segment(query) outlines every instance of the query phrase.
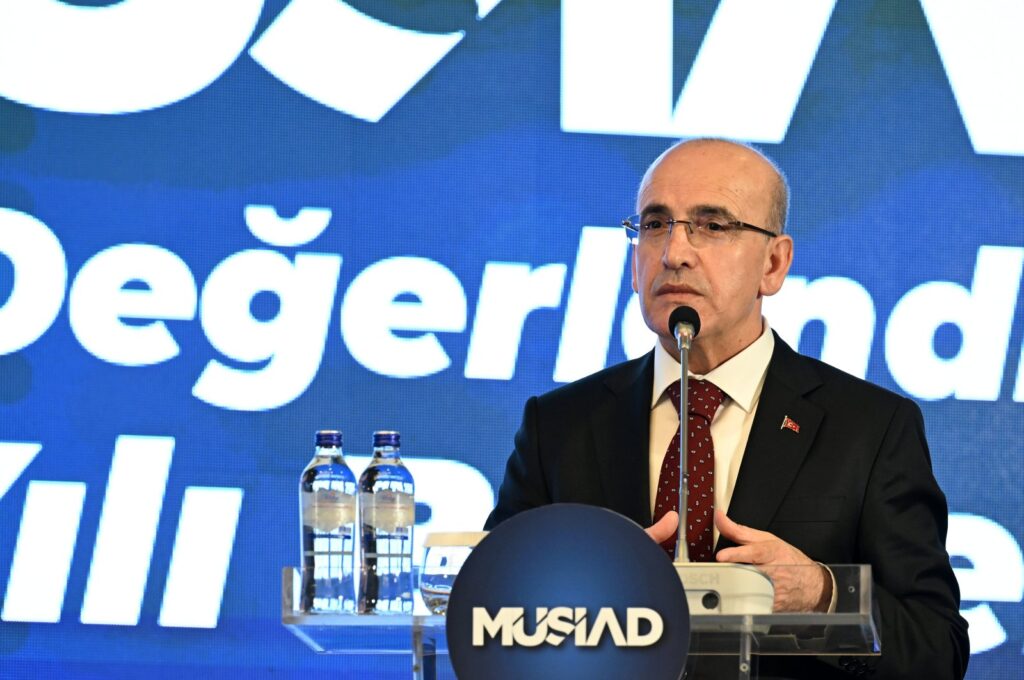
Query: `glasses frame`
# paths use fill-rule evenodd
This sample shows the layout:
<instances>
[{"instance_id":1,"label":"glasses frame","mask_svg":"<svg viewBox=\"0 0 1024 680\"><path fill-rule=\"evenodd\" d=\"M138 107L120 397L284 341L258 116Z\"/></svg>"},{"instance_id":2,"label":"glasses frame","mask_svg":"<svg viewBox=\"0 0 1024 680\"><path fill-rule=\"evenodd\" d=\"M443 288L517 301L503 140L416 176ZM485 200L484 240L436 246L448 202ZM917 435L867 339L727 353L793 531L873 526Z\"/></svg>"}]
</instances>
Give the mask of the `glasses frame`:
<instances>
[{"instance_id":1,"label":"glasses frame","mask_svg":"<svg viewBox=\"0 0 1024 680\"><path fill-rule=\"evenodd\" d=\"M638 244L640 236L640 224L642 219L639 214L633 214L620 222L626 231L628 240L634 245ZM753 231L772 238L778 237L776 233L760 227L737 220L715 222L736 229ZM690 237L694 234L694 222L690 220L678 220L671 218L663 220L668 228L668 233L670 237L676 224L684 225ZM716 220L709 220L710 223Z\"/></svg>"}]
</instances>

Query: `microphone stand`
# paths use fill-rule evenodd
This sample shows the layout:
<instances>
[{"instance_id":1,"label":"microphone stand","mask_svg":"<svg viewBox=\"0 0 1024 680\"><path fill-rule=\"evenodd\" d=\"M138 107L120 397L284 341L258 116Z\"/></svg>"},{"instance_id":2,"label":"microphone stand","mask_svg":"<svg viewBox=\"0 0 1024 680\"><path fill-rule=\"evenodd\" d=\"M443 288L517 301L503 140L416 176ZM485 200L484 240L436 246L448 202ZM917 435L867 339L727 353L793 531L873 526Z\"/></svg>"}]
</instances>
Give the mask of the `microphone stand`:
<instances>
[{"instance_id":1,"label":"microphone stand","mask_svg":"<svg viewBox=\"0 0 1024 680\"><path fill-rule=\"evenodd\" d=\"M695 563L690 561L687 541L689 481L688 438L688 370L689 352L696 333L694 326L686 322L677 322L673 329L680 357L680 458L678 524L673 563L686 591L690 615L719 614L771 614L775 588L770 579L754 566L730 563Z\"/></svg>"},{"instance_id":2,"label":"microphone stand","mask_svg":"<svg viewBox=\"0 0 1024 680\"><path fill-rule=\"evenodd\" d=\"M694 334L693 326L686 323L677 323L674 332L680 357L680 434L679 449L680 471L679 477L681 488L678 494L679 504L677 511L679 519L674 557L674 562L690 562L686 533L688 514L689 477L688 440L688 357Z\"/></svg>"}]
</instances>

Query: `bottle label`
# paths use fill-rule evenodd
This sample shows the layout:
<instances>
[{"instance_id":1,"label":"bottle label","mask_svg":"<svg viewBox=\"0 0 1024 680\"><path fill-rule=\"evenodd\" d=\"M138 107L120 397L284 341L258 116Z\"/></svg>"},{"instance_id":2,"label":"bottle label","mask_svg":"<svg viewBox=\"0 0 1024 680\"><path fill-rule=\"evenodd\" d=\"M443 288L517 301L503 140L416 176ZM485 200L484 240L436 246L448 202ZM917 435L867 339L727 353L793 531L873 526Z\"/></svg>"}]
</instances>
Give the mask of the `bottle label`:
<instances>
[{"instance_id":1,"label":"bottle label","mask_svg":"<svg viewBox=\"0 0 1024 680\"><path fill-rule=\"evenodd\" d=\"M415 504L412 494L404 493L385 489L375 493L365 492L360 493L360 501L362 505L362 524L376 530L393 533L413 526L415 519Z\"/></svg>"},{"instance_id":2,"label":"bottle label","mask_svg":"<svg viewBox=\"0 0 1024 680\"><path fill-rule=\"evenodd\" d=\"M319 489L311 493L303 493L302 498L302 512L303 524L321 533L332 533L355 521L356 511L356 500L354 495L345 493L336 489Z\"/></svg>"}]
</instances>

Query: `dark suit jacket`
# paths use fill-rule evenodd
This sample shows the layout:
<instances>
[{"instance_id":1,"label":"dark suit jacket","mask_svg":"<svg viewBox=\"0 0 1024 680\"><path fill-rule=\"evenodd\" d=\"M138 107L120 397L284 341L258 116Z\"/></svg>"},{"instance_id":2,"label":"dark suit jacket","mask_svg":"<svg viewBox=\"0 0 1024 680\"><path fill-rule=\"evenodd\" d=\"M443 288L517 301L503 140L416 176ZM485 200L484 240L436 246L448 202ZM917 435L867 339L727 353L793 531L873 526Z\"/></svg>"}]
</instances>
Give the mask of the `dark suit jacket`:
<instances>
[{"instance_id":1,"label":"dark suit jacket","mask_svg":"<svg viewBox=\"0 0 1024 680\"><path fill-rule=\"evenodd\" d=\"M962 678L969 657L966 623L959 614L959 592L945 547L948 505L933 476L920 410L912 401L796 353L776 336L774 350L728 512L736 522L773 533L823 564L871 563L883 653L841 665L877 678ZM613 509L645 527L651 524L648 473L650 403L653 380L653 353L528 400L488 529L519 512L545 504L563 502L591 504ZM762 676L812 678L847 677L836 660L786 659L761 659ZM786 415L799 424L799 433L780 427ZM721 539L717 550L731 544Z\"/></svg>"}]
</instances>

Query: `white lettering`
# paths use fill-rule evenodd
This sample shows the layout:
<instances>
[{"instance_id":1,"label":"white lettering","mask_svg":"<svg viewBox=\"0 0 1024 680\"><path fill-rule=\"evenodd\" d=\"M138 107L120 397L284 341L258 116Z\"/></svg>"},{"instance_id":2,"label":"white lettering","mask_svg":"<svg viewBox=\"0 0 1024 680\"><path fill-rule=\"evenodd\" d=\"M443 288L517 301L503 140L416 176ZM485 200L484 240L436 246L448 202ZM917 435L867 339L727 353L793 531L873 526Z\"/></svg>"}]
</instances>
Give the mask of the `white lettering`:
<instances>
[{"instance_id":1,"label":"white lettering","mask_svg":"<svg viewBox=\"0 0 1024 680\"><path fill-rule=\"evenodd\" d=\"M654 609L636 607L627 609L627 644L631 647L642 647L652 645L661 639L664 628L663 619ZM646 622L650 630L646 634L640 633L641 622Z\"/></svg>"},{"instance_id":2,"label":"white lettering","mask_svg":"<svg viewBox=\"0 0 1024 680\"><path fill-rule=\"evenodd\" d=\"M0 499L2 499L13 484L18 479L25 469L35 458L43 446L37 443L7 442L0 442Z\"/></svg>"},{"instance_id":3,"label":"white lettering","mask_svg":"<svg viewBox=\"0 0 1024 680\"><path fill-rule=\"evenodd\" d=\"M677 103L673 106L673 2L668 0L640 3L624 0L605 1L598 6L587 0L562 1L562 129L571 132L647 135L674 137L717 136L775 143L782 142L832 13L835 0L809 0L796 5L778 0L723 0L719 4ZM729 101L735 92L752 93L758 102L758 107L708 107L706 101ZM644 50L613 49L628 35L645 35ZM644 92L644 106L623 106L638 92Z\"/></svg>"},{"instance_id":4,"label":"white lettering","mask_svg":"<svg viewBox=\"0 0 1024 680\"><path fill-rule=\"evenodd\" d=\"M616 305L620 289L623 270L628 250L628 242L620 228L584 227L579 245L553 377L555 382L568 382L605 368Z\"/></svg>"},{"instance_id":5,"label":"white lettering","mask_svg":"<svg viewBox=\"0 0 1024 680\"><path fill-rule=\"evenodd\" d=\"M513 626L514 633L513 634L515 641L518 646L529 647L537 647L544 643L548 635L548 629L545 621L548 613L548 608L544 607L537 607L535 619L536 623L534 632L531 634L526 632L526 624L525 617L520 617Z\"/></svg>"},{"instance_id":6,"label":"white lettering","mask_svg":"<svg viewBox=\"0 0 1024 680\"><path fill-rule=\"evenodd\" d=\"M209 362L194 386L193 395L213 405L236 410L255 411L278 407L291 402L306 390L318 371L323 354L342 260L340 256L308 253L298 253L293 262L283 255L272 251L250 250L231 255L212 271L203 289L200 317L203 328L214 348L231 359L248 363L267 362L265 366L251 369L236 369L215 360ZM265 321L254 317L250 309L253 297L261 292L271 292L277 297L279 308L273 319Z\"/></svg>"},{"instance_id":7,"label":"white lettering","mask_svg":"<svg viewBox=\"0 0 1024 680\"><path fill-rule=\"evenodd\" d=\"M653 348L658 336L648 328L643 318L639 296L634 293L627 303L623 316L620 329L623 349L628 359L632 359L642 356Z\"/></svg>"},{"instance_id":8,"label":"white lettering","mask_svg":"<svg viewBox=\"0 0 1024 680\"><path fill-rule=\"evenodd\" d=\"M775 143L783 140L835 5L835 0L806 0L797 4L780 0L722 0L716 9L677 102L672 102L673 3L669 0L606 0L598 5L586 0L562 2L562 129L574 132L668 136L722 136ZM239 0L212 14L202 0L127 0L102 7L73 6L54 0L8 0L0 26L0 63L18 63L22 67L0 71L0 95L33 107L69 112L124 114L170 105L204 89L224 73L244 49L263 11L263 0ZM328 107L376 123L462 41L465 32L428 33L392 26L337 0L291 0L248 51L257 63L292 89ZM922 0L924 11L974 149L979 153L1024 155L1024 134L1014 114L1024 106L1024 85L1014 76L1024 68L1024 47L1015 38L1024 10L1015 0L987 0L970 4ZM702 103L727 99L739 90L750 94L759 107L707 107ZM651 37L643 51L611 50L627 35L641 33ZM485 18L501 0L477 0L477 19ZM622 107L638 88L646 93L644 107Z\"/></svg>"},{"instance_id":9,"label":"white lettering","mask_svg":"<svg viewBox=\"0 0 1024 680\"><path fill-rule=\"evenodd\" d=\"M225 488L189 486L184 491L180 516L157 625L166 627L216 628L243 497L242 488Z\"/></svg>"},{"instance_id":10,"label":"white lettering","mask_svg":"<svg viewBox=\"0 0 1024 680\"><path fill-rule=\"evenodd\" d=\"M103 114L119 114L147 110L171 104L200 91L219 77L235 60L249 40L263 7L263 0L234 0L212 11L206 0L127 0L102 7L78 7L53 0L7 0L0 23L0 64L18 64L17 68L0 68L0 95L29 106L67 112Z\"/></svg>"},{"instance_id":11,"label":"white lettering","mask_svg":"<svg viewBox=\"0 0 1024 680\"><path fill-rule=\"evenodd\" d=\"M977 153L990 154L1024 155L1024 127L1020 123L1021 113L1024 109L1024 81L1019 77L1024 70L1024 42L1019 40L1020 30L1024 23L1024 5L1017 0L987 0L969 3L949 2L945 0L922 0L921 4L974 149ZM977 49L983 43L986 49Z\"/></svg>"},{"instance_id":12,"label":"white lettering","mask_svg":"<svg viewBox=\"0 0 1024 680\"><path fill-rule=\"evenodd\" d=\"M402 29L368 16L337 0L292 0L248 51L253 59L285 84L309 98L331 108L371 122L377 122L450 51L463 39L464 32L434 34Z\"/></svg>"},{"instance_id":13,"label":"white lettering","mask_svg":"<svg viewBox=\"0 0 1024 680\"><path fill-rule=\"evenodd\" d=\"M87 486L81 482L31 481L28 486L14 554L12 561L0 619L7 621L55 623L60 621L63 602Z\"/></svg>"},{"instance_id":14,"label":"white lettering","mask_svg":"<svg viewBox=\"0 0 1024 680\"><path fill-rule=\"evenodd\" d=\"M137 625L145 588L150 576L152 552L175 440L170 437L121 436L117 440L81 612L82 623ZM209 628L216 626L242 498L241 488L186 487L160 618L160 626ZM31 481L29 486L3 612L5 620L59 622L85 489L82 483ZM431 518L417 528L413 562L423 561L422 537L433 531L450 531L482 523L494 505L493 488L477 469L453 459L428 458L407 461L418 483L418 501L429 506ZM0 499L43 448L38 443L0 442ZM371 461L367 456L346 456L356 475ZM449 493L454 484L461 490L457 497Z\"/></svg>"},{"instance_id":15,"label":"white lettering","mask_svg":"<svg viewBox=\"0 0 1024 680\"><path fill-rule=\"evenodd\" d=\"M1010 332L1024 263L1024 248L982 246L978 251L971 291L953 282L930 282L919 285L904 295L894 308L888 322L885 341L885 356L891 373L896 381L905 391L921 399L940 399L953 394L959 399L994 400L998 398L1007 356ZM937 356L932 345L935 332L944 322L958 325L963 338L962 346L956 356L948 359Z\"/></svg>"},{"instance_id":16,"label":"white lettering","mask_svg":"<svg viewBox=\"0 0 1024 680\"><path fill-rule=\"evenodd\" d=\"M144 366L164 362L178 355L181 349L162 320L192 320L196 310L196 284L186 263L175 254L158 246L143 244L123 244L103 250L87 260L77 275L69 293L69 320L74 334L84 348L102 361L128 366ZM123 322L125 318L153 320L145 325L130 325ZM146 290L125 287L130 281L145 284Z\"/></svg>"},{"instance_id":17,"label":"white lettering","mask_svg":"<svg viewBox=\"0 0 1024 680\"><path fill-rule=\"evenodd\" d=\"M555 308L559 307L567 267L563 264L552 264L532 269L527 264L491 262L485 266L473 329L470 339L465 369L465 378L508 380L513 377L526 316L533 310L543 308Z\"/></svg>"},{"instance_id":18,"label":"white lettering","mask_svg":"<svg viewBox=\"0 0 1024 680\"><path fill-rule=\"evenodd\" d=\"M287 219L280 217L274 206L264 205L246 205L244 213L244 219L251 233L259 239L271 245L281 247L295 247L305 245L319 236L329 225L332 214L330 209L322 208L302 207L294 217Z\"/></svg>"},{"instance_id":19,"label":"white lettering","mask_svg":"<svg viewBox=\"0 0 1024 680\"><path fill-rule=\"evenodd\" d=\"M807 323L812 320L820 320L826 326L820 359L859 378L866 377L876 318L874 304L870 295L864 287L851 279L840 277L823 277L810 282L804 277L788 277L778 295L764 299L764 312L772 328L788 343L795 348L799 347L800 336Z\"/></svg>"},{"instance_id":20,"label":"white lettering","mask_svg":"<svg viewBox=\"0 0 1024 680\"><path fill-rule=\"evenodd\" d=\"M577 647L598 647L606 635L611 637L614 645L621 647L643 647L652 645L661 639L664 629L663 619L655 610L643 607L632 607L626 609L626 634L614 609L610 607L599 608L592 628L588 629L587 608L562 606L552 608L538 607L535 611L535 629L533 633L526 633L525 609L521 607L501 607L493 618L484 607L474 607L472 612L473 646L485 646L488 637L495 640L500 634L502 646L539 647L542 643L559 647L575 630L574 641ZM642 623L650 629L647 633L640 632Z\"/></svg>"},{"instance_id":21,"label":"white lettering","mask_svg":"<svg viewBox=\"0 0 1024 680\"><path fill-rule=\"evenodd\" d=\"M499 609L493 619L484 607L474 607L472 617L472 645L477 647L485 645L485 634L493 639L500 633L502 647L509 647L513 645L513 628L517 620L521 619L524 615L525 610L521 607L504 607Z\"/></svg>"},{"instance_id":22,"label":"white lettering","mask_svg":"<svg viewBox=\"0 0 1024 680\"><path fill-rule=\"evenodd\" d=\"M616 646L626 646L627 643L620 624L614 610L606 607L600 609L592 628L583 647L595 647L599 645L602 637L606 632L611 635L613 642Z\"/></svg>"},{"instance_id":23,"label":"white lettering","mask_svg":"<svg viewBox=\"0 0 1024 680\"><path fill-rule=\"evenodd\" d=\"M68 274L64 252L58 239L46 225L31 215L0 207L0 254L11 260L14 270L14 282L9 296L0 308L0 355L11 353L32 344L47 331L54 321L63 303ZM1 69L5 71L16 71L20 69Z\"/></svg>"},{"instance_id":24,"label":"white lettering","mask_svg":"<svg viewBox=\"0 0 1024 680\"><path fill-rule=\"evenodd\" d=\"M1017 371L1017 377L1012 399L1016 402L1024 402L1024 342L1022 344Z\"/></svg>"},{"instance_id":25,"label":"white lettering","mask_svg":"<svg viewBox=\"0 0 1024 680\"><path fill-rule=\"evenodd\" d=\"M352 356L368 369L380 374L401 378L423 377L444 370L452 362L433 332L462 332L466 327L467 303L462 285L451 271L439 263L425 258L407 257L392 257L369 266L352 281L344 298L341 313L341 333ZM392 331L414 331L421 334L411 338L400 337ZM419 299L415 302L397 300L402 294L413 294Z\"/></svg>"},{"instance_id":26,"label":"white lettering","mask_svg":"<svg viewBox=\"0 0 1024 680\"><path fill-rule=\"evenodd\" d=\"M971 654L987 651L1004 643L1007 638L1006 632L988 602L1020 602L1024 597L1024 556L1019 545L1012 535L1001 525L985 517L962 513L950 513L947 539L947 549L951 557L961 556L970 561L972 567L953 569L960 587L962 602L972 601L981 603L960 611L969 624Z\"/></svg>"},{"instance_id":27,"label":"white lettering","mask_svg":"<svg viewBox=\"0 0 1024 680\"><path fill-rule=\"evenodd\" d=\"M681 136L723 136L779 144L784 138L835 6L835 0L805 0L797 4L787 0L722 0L716 10L672 115L671 128ZM759 101L756 111L747 107L708 107L707 102L726 101L736 92L744 92ZM670 84L663 80L663 89Z\"/></svg>"},{"instance_id":28,"label":"white lettering","mask_svg":"<svg viewBox=\"0 0 1024 680\"><path fill-rule=\"evenodd\" d=\"M583 647L587 645L588 627L587 612L585 608L575 608L575 618L576 624L574 640L574 644L578 647Z\"/></svg>"},{"instance_id":29,"label":"white lettering","mask_svg":"<svg viewBox=\"0 0 1024 680\"><path fill-rule=\"evenodd\" d=\"M549 633L545 639L548 644L555 646L560 646L573 631L576 625L573 607L554 607L548 613L546 622Z\"/></svg>"},{"instance_id":30,"label":"white lettering","mask_svg":"<svg viewBox=\"0 0 1024 680\"><path fill-rule=\"evenodd\" d=\"M155 245L122 243L89 257L74 279L68 297L70 327L84 349L104 361L125 366L146 366L170 360L182 351L164 321L193 319L199 306L201 324L211 345L230 360L257 365L241 367L211 359L195 382L193 396L221 408L257 411L286 405L302 394L316 377L325 351L342 258L336 254L298 253L291 259L275 251L253 250L233 254L213 269L199 298L189 266L176 254ZM1024 264L1024 247L980 246L970 290L954 282L928 281L911 290L895 305L884 335L886 361L902 389L919 398L998 399ZM391 257L370 265L353 279L340 306L340 333L352 356L367 369L389 377L418 378L445 370L452 361L436 334L466 330L466 295L457 276L441 263L422 257ZM524 263L490 262L485 265L472 332L469 336L464 375L471 379L510 380L514 376L526 320L534 310L558 308L568 267L558 262L533 268ZM585 227L581 235L553 377L562 382L604 368L622 278L606 272L621 270L628 250L617 229ZM873 298L859 282L838 276L813 280L789 276L779 295L765 301L765 313L781 336L797 347L807 323L818 319L825 325L821 359L862 378L866 376L876 322ZM48 227L29 215L0 208L0 237L0 251L14 263L14 284L0 312L0 355L29 345L45 333L59 313L68 275L61 245ZM317 238L330 223L331 210L304 207L291 219L282 219L271 205L248 205L245 219L253 234L268 243L291 248ZM619 328L626 357L635 358L650 350L657 337L643 323L638 296L632 294L625 305ZM953 358L938 357L932 344L941 325L956 325L964 341ZM276 299L278 309L268 321L253 309L261 292ZM1022 346L1012 395L1014 401L1024 402L1024 350Z\"/></svg>"},{"instance_id":31,"label":"white lettering","mask_svg":"<svg viewBox=\"0 0 1024 680\"><path fill-rule=\"evenodd\" d=\"M163 501L175 440L167 437L119 436L116 443L80 616L81 622L87 624L134 625L138 623Z\"/></svg>"},{"instance_id":32,"label":"white lettering","mask_svg":"<svg viewBox=\"0 0 1024 680\"><path fill-rule=\"evenodd\" d=\"M561 78L562 82L561 127L564 131L630 134L664 134L668 136L681 136L676 131L666 132L671 127L672 97L673 9L671 0L640 3L629 0L613 0L601 3L598 9L590 0L562 0ZM645 48L641 50L611 49L627 35L644 35ZM644 92L645 106L623 106L623 102L633 99L636 92Z\"/></svg>"}]
</instances>

